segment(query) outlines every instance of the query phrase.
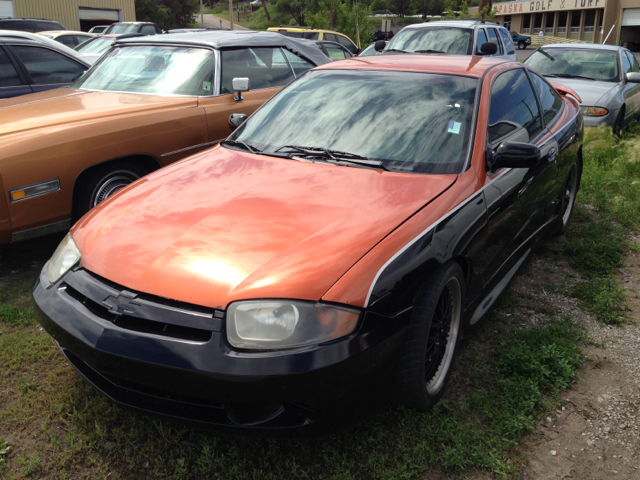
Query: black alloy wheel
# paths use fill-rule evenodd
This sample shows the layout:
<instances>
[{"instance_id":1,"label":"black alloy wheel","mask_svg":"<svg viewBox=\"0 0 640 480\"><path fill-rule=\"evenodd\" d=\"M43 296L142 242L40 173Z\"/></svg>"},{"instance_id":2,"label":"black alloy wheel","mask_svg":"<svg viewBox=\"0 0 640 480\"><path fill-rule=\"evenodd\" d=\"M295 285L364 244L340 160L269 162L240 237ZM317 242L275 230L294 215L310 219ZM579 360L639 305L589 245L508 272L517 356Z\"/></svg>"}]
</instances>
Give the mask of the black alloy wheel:
<instances>
[{"instance_id":1,"label":"black alloy wheel","mask_svg":"<svg viewBox=\"0 0 640 480\"><path fill-rule=\"evenodd\" d=\"M557 233L559 235L564 234L568 228L574 208L577 194L580 182L581 171L578 158L576 158L565 181L560 200L561 216L561 224Z\"/></svg>"},{"instance_id":2,"label":"black alloy wheel","mask_svg":"<svg viewBox=\"0 0 640 480\"><path fill-rule=\"evenodd\" d=\"M397 402L420 411L425 411L436 404L444 392L451 373L451 368L460 336L464 293L464 276L461 268L457 263L452 261L439 268L422 288L414 303L414 308L396 375L397 387L395 394Z\"/></svg>"},{"instance_id":3,"label":"black alloy wheel","mask_svg":"<svg viewBox=\"0 0 640 480\"><path fill-rule=\"evenodd\" d=\"M521 50L526 49L527 46L526 43L527 42L521 41L519 42L518 43L518 48Z\"/></svg>"}]
</instances>

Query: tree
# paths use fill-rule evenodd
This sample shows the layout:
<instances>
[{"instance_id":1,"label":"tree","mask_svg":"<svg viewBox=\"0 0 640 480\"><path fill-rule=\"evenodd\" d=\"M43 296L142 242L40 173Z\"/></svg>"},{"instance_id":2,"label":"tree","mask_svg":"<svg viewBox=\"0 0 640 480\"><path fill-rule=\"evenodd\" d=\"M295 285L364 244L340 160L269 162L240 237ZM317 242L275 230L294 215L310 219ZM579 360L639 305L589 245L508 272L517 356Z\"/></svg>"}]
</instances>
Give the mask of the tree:
<instances>
[{"instance_id":1,"label":"tree","mask_svg":"<svg viewBox=\"0 0 640 480\"><path fill-rule=\"evenodd\" d=\"M480 0L479 3L478 14L484 19L487 15L492 9L492 0Z\"/></svg>"},{"instance_id":2,"label":"tree","mask_svg":"<svg viewBox=\"0 0 640 480\"><path fill-rule=\"evenodd\" d=\"M161 28L165 30L176 28L185 28L193 22L194 15L198 13L199 9L199 0L135 0L136 17L138 21L147 21L156 23Z\"/></svg>"},{"instance_id":3,"label":"tree","mask_svg":"<svg viewBox=\"0 0 640 480\"><path fill-rule=\"evenodd\" d=\"M276 8L279 12L288 14L294 18L298 25L303 26L306 24L306 18L308 13L313 13L313 7L317 4L311 0L277 0Z\"/></svg>"},{"instance_id":4,"label":"tree","mask_svg":"<svg viewBox=\"0 0 640 480\"><path fill-rule=\"evenodd\" d=\"M267 0L262 0L262 5L265 12L266 17L267 21L271 22L271 18L267 9Z\"/></svg>"}]
</instances>

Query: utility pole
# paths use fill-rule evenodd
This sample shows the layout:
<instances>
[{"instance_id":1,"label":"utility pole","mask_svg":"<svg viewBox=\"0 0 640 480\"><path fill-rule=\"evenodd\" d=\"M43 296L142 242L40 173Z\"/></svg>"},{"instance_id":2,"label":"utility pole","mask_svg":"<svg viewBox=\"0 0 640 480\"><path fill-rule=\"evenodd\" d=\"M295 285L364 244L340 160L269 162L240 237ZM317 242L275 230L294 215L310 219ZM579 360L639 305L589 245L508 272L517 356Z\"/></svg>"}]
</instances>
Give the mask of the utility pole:
<instances>
[{"instance_id":1,"label":"utility pole","mask_svg":"<svg viewBox=\"0 0 640 480\"><path fill-rule=\"evenodd\" d=\"M331 30L333 30L334 26L334 0L331 0L330 5L329 21L329 25L328 29Z\"/></svg>"},{"instance_id":2,"label":"utility pole","mask_svg":"<svg viewBox=\"0 0 640 480\"><path fill-rule=\"evenodd\" d=\"M234 23L233 8L233 4L232 0L229 0L228 5L229 3L229 9L230 25L230 29L233 30L234 30Z\"/></svg>"},{"instance_id":3,"label":"utility pole","mask_svg":"<svg viewBox=\"0 0 640 480\"><path fill-rule=\"evenodd\" d=\"M205 28L204 27L203 8L203 0L200 0L200 4L201 22L201 27Z\"/></svg>"}]
</instances>

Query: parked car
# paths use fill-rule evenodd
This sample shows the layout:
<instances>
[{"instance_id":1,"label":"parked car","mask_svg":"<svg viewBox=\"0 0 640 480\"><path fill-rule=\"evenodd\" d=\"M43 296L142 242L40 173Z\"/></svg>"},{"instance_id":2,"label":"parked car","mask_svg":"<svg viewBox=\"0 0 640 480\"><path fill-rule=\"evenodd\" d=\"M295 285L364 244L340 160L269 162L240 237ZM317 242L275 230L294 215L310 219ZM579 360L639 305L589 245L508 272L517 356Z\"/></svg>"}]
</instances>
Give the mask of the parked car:
<instances>
[{"instance_id":1,"label":"parked car","mask_svg":"<svg viewBox=\"0 0 640 480\"><path fill-rule=\"evenodd\" d=\"M491 55L516 60L515 48L507 29L502 26L482 20L450 20L448 21L435 21L409 25L395 35L386 48L384 52L419 53L442 53L468 55ZM383 41L379 40L376 44L380 46L379 51L383 49Z\"/></svg>"},{"instance_id":2,"label":"parked car","mask_svg":"<svg viewBox=\"0 0 640 480\"><path fill-rule=\"evenodd\" d=\"M347 48L336 42L322 41L314 41L319 47L322 52L333 61L354 57L351 53Z\"/></svg>"},{"instance_id":3,"label":"parked car","mask_svg":"<svg viewBox=\"0 0 640 480\"><path fill-rule=\"evenodd\" d=\"M531 43L531 38L532 37L519 34L517 32L513 31L509 31L509 33L511 37L514 44L517 45L518 49L526 49Z\"/></svg>"},{"instance_id":4,"label":"parked car","mask_svg":"<svg viewBox=\"0 0 640 480\"><path fill-rule=\"evenodd\" d=\"M90 65L94 63L99 57L91 54L81 53L63 44L45 36L39 34L21 31L5 30L0 30L0 39L21 39L46 45L66 55L79 60Z\"/></svg>"},{"instance_id":5,"label":"parked car","mask_svg":"<svg viewBox=\"0 0 640 480\"><path fill-rule=\"evenodd\" d=\"M98 207L75 225L42 271L32 290L38 318L73 366L112 401L145 412L196 423L257 430L315 428L355 408L388 398L422 411L434 405L444 392L461 334L481 319L531 252L545 237L565 230L569 224L582 169L583 125L577 102L520 63L485 57L383 55L328 63L299 78L250 117L232 115L229 122L240 127L219 146L145 177Z\"/></svg>"},{"instance_id":6,"label":"parked car","mask_svg":"<svg viewBox=\"0 0 640 480\"><path fill-rule=\"evenodd\" d=\"M640 77L638 61L630 51L622 47L591 44L552 44L540 48L525 60L526 64L538 71L546 77L573 89L581 97L581 109L584 115L585 126L610 125L616 134L620 134L624 127L637 118L640 113Z\"/></svg>"},{"instance_id":7,"label":"parked car","mask_svg":"<svg viewBox=\"0 0 640 480\"><path fill-rule=\"evenodd\" d=\"M59 49L43 44L17 38L0 38L0 99L5 99L67 86L89 69L89 65L81 60L67 55ZM7 114L3 113L0 117L0 124L4 122ZM19 103L24 99L17 99L10 102ZM7 152L3 151L2 158Z\"/></svg>"},{"instance_id":8,"label":"parked car","mask_svg":"<svg viewBox=\"0 0 640 480\"><path fill-rule=\"evenodd\" d=\"M76 51L83 54L87 54L100 55L109 49L119 35L114 34L112 35L102 35L96 36L74 48Z\"/></svg>"},{"instance_id":9,"label":"parked car","mask_svg":"<svg viewBox=\"0 0 640 480\"><path fill-rule=\"evenodd\" d=\"M91 28L88 32L88 33L97 34L102 34L108 27L109 29L109 25L105 25L101 26L95 26Z\"/></svg>"},{"instance_id":10,"label":"parked car","mask_svg":"<svg viewBox=\"0 0 640 480\"><path fill-rule=\"evenodd\" d=\"M376 55L384 52L384 50L378 51L375 48L376 42L372 43L363 50L358 56L363 56ZM389 42L387 42L389 41L385 42L385 49Z\"/></svg>"},{"instance_id":11,"label":"parked car","mask_svg":"<svg viewBox=\"0 0 640 480\"><path fill-rule=\"evenodd\" d=\"M141 33L147 35L163 34L162 30L158 26L158 25L152 22L120 22L110 25L102 34L114 34L137 33Z\"/></svg>"},{"instance_id":12,"label":"parked car","mask_svg":"<svg viewBox=\"0 0 640 480\"><path fill-rule=\"evenodd\" d=\"M4 193L0 199L0 243L13 242L68 228L72 221L124 186L152 171L216 144L231 133L228 121L229 114L235 112L251 113L285 85L312 67L330 61L314 44L308 45L281 35L265 32L209 32L120 38L92 69L68 88L49 91L0 102L0 174ZM251 91L235 96L233 84L236 77L249 79Z\"/></svg>"},{"instance_id":13,"label":"parked car","mask_svg":"<svg viewBox=\"0 0 640 480\"><path fill-rule=\"evenodd\" d=\"M66 30L60 23L51 20L35 18L0 18L0 30L12 30L36 33L37 32L53 30Z\"/></svg>"},{"instance_id":14,"label":"parked car","mask_svg":"<svg viewBox=\"0 0 640 480\"><path fill-rule=\"evenodd\" d=\"M321 40L339 43L352 53L352 55L357 55L360 50L350 38L342 33L330 30L315 29L308 27L301 27L281 26L268 28L268 31L272 31L277 32L283 35L295 38L302 38L310 40Z\"/></svg>"},{"instance_id":15,"label":"parked car","mask_svg":"<svg viewBox=\"0 0 640 480\"><path fill-rule=\"evenodd\" d=\"M49 31L39 32L38 34L54 40L73 49L77 46L81 44L94 37L94 35L86 32L62 30L63 31Z\"/></svg>"}]
</instances>

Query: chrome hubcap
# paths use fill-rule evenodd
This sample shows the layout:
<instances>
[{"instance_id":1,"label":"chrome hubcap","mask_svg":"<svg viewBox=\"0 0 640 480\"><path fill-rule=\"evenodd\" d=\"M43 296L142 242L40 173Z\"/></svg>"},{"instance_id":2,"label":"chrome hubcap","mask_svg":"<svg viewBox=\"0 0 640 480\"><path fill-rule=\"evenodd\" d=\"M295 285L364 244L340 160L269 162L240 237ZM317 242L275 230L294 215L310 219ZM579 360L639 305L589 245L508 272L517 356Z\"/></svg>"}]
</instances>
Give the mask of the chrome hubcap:
<instances>
[{"instance_id":1,"label":"chrome hubcap","mask_svg":"<svg viewBox=\"0 0 640 480\"><path fill-rule=\"evenodd\" d=\"M425 363L425 377L427 393L434 396L442 387L453 358L454 350L458 339L461 311L461 287L457 278L452 278L444 288L438 300L429 333Z\"/></svg>"},{"instance_id":2,"label":"chrome hubcap","mask_svg":"<svg viewBox=\"0 0 640 480\"><path fill-rule=\"evenodd\" d=\"M92 208L96 206L107 198L126 186L133 182L132 178L127 176L120 175L118 176L110 177L96 189L94 197L92 201Z\"/></svg>"},{"instance_id":3,"label":"chrome hubcap","mask_svg":"<svg viewBox=\"0 0 640 480\"><path fill-rule=\"evenodd\" d=\"M565 187L563 200L564 210L562 218L563 224L564 226L568 223L574 204L577 191L577 166L578 165L574 164L571 169Z\"/></svg>"}]
</instances>

